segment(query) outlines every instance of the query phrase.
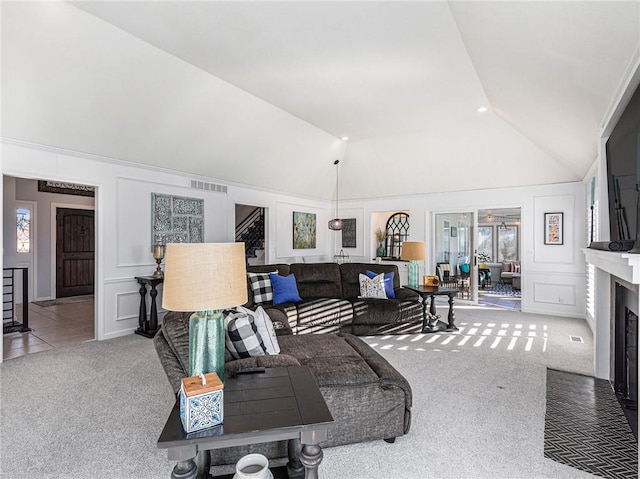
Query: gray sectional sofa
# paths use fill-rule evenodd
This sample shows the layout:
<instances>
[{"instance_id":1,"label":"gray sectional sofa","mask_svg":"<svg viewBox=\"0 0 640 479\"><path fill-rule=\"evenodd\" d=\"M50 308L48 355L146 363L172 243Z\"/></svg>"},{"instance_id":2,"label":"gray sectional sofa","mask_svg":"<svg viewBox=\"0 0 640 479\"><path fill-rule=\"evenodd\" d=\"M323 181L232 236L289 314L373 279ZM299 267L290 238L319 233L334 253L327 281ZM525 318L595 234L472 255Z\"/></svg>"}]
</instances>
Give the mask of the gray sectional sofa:
<instances>
[{"instance_id":1,"label":"gray sectional sofa","mask_svg":"<svg viewBox=\"0 0 640 479\"><path fill-rule=\"evenodd\" d=\"M396 266L388 265L326 263L259 266L249 267L248 272L278 271L280 275L295 274L302 302L294 304L262 304L276 326L280 354L232 360L228 354L225 366L226 377L232 377L239 369L299 365L308 367L315 379L335 421L328 438L321 446L326 447L383 439L389 442L409 432L411 421L412 390L406 379L385 359L361 339L350 333L371 334L389 331L400 325L415 325L419 331L422 317L421 306L413 292L400 288ZM188 374L188 329L190 313L168 312L154 341L158 356L174 391L178 392L181 379ZM276 462L286 461L287 441L269 443L211 451L211 472L215 474L232 472L234 464L245 454L258 451ZM358 274L369 269L378 273L395 271L394 287L398 299L359 299ZM250 287L248 307L256 307Z\"/></svg>"},{"instance_id":2,"label":"gray sectional sofa","mask_svg":"<svg viewBox=\"0 0 640 479\"><path fill-rule=\"evenodd\" d=\"M332 263L295 263L254 266L249 266L246 271L257 273L278 271L281 276L295 275L297 287L302 301L298 303L288 303L275 306L271 303L261 304L272 320L279 325L291 328L295 334L339 331L359 335L371 335L397 333L420 332L422 323L422 309L419 297L415 292L401 287L397 266L387 264L349 263L340 264ZM376 273L394 273L393 283L396 299L382 299L360 298L359 273L364 274L368 269ZM248 301L245 307L257 308L251 288L248 282Z\"/></svg>"},{"instance_id":3,"label":"gray sectional sofa","mask_svg":"<svg viewBox=\"0 0 640 479\"><path fill-rule=\"evenodd\" d=\"M259 367L275 367L300 365L308 367L315 379L335 421L327 440L320 444L323 448L353 443L385 439L388 443L409 432L411 420L412 390L406 379L387 361L361 339L349 334L310 334L294 335L281 330L278 339L280 354L231 360L228 356L225 366L225 377L232 377L240 369ZM187 375L188 363L188 329L190 313L171 312L165 315L161 327L154 339L154 344L161 363L174 391L178 392L181 379ZM245 454L256 452L266 455L274 465L287 459L287 441L280 441L211 451L211 472L215 474L225 474L233 471L234 464Z\"/></svg>"}]
</instances>

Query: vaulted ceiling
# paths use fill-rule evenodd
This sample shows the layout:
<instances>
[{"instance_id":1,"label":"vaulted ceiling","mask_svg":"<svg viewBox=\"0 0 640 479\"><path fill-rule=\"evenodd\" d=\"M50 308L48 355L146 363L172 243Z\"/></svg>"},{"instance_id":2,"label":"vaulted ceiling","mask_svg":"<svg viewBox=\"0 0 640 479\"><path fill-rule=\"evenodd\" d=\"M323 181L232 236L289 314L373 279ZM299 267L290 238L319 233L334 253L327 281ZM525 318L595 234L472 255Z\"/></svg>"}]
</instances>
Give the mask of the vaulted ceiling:
<instances>
[{"instance_id":1,"label":"vaulted ceiling","mask_svg":"<svg viewBox=\"0 0 640 479\"><path fill-rule=\"evenodd\" d=\"M637 62L640 42L640 10L638 1L514 2L305 2L178 2L79 1L60 7L3 5L3 104L3 136L37 142L249 184L325 198L335 195L333 159L340 157L340 198L351 198L580 181L597 155L598 132L624 80ZM66 126L41 124L36 128L29 114L54 121L53 112L67 106ZM28 94L20 78L44 72L45 80L29 78L31 114L22 110L17 99ZM49 94L65 96L57 101L44 95L33 101L34 82L49 81ZM195 67L199 71L177 81L178 70ZM87 121L94 121L94 129L77 138ZM37 37L51 32L53 22L59 24L53 39ZM30 32L20 31L16 22L30 21ZM16 55L36 56L30 64ZM258 104L269 113L256 114ZM73 56L70 45L83 51ZM91 110L84 109L83 100L91 103ZM214 102L208 88L216 89ZM64 79L67 89L57 90Z\"/></svg>"}]
</instances>

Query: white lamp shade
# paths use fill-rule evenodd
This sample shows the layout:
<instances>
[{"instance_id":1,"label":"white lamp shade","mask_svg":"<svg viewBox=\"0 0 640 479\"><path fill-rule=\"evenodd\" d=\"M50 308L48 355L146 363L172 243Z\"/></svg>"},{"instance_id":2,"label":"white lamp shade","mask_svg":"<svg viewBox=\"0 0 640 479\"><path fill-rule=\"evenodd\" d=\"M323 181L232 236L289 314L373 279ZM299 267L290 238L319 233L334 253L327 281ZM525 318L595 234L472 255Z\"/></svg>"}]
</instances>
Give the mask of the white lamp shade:
<instances>
[{"instance_id":1,"label":"white lamp shade","mask_svg":"<svg viewBox=\"0 0 640 479\"><path fill-rule=\"evenodd\" d=\"M425 243L421 241L403 241L402 246L401 260L411 260L420 261L426 259L425 247Z\"/></svg>"},{"instance_id":2,"label":"white lamp shade","mask_svg":"<svg viewBox=\"0 0 640 479\"><path fill-rule=\"evenodd\" d=\"M192 244L166 244L162 308L173 311L200 311L217 310L236 306L247 303L246 263L244 243L196 243Z\"/></svg>"}]
</instances>

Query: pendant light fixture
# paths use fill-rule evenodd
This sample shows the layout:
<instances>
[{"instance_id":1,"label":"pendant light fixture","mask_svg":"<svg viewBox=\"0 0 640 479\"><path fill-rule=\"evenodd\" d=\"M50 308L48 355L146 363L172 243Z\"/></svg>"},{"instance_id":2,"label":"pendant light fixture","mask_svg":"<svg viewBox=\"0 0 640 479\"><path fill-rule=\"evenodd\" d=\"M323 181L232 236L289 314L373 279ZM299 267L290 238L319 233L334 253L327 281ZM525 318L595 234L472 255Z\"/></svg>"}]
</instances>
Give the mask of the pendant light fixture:
<instances>
[{"instance_id":1,"label":"pendant light fixture","mask_svg":"<svg viewBox=\"0 0 640 479\"><path fill-rule=\"evenodd\" d=\"M338 218L339 196L339 192L338 169L339 171L338 165L340 160L334 160L334 164L336 167L336 214L335 218L330 220L328 223L328 228L331 230L343 230L343 223L342 219Z\"/></svg>"}]
</instances>

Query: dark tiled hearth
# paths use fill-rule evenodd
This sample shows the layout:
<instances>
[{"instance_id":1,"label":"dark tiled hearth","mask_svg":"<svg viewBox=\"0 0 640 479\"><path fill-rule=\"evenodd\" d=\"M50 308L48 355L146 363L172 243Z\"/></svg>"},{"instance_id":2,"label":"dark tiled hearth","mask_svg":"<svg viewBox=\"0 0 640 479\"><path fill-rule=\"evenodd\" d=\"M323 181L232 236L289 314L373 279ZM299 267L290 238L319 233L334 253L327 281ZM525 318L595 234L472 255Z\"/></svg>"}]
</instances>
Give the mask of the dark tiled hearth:
<instances>
[{"instance_id":1,"label":"dark tiled hearth","mask_svg":"<svg viewBox=\"0 0 640 479\"><path fill-rule=\"evenodd\" d=\"M544 450L545 457L570 466L602 477L626 479L638 476L637 460L638 456L637 443L621 407L608 381L566 372L547 369L547 387Z\"/></svg>"}]
</instances>

